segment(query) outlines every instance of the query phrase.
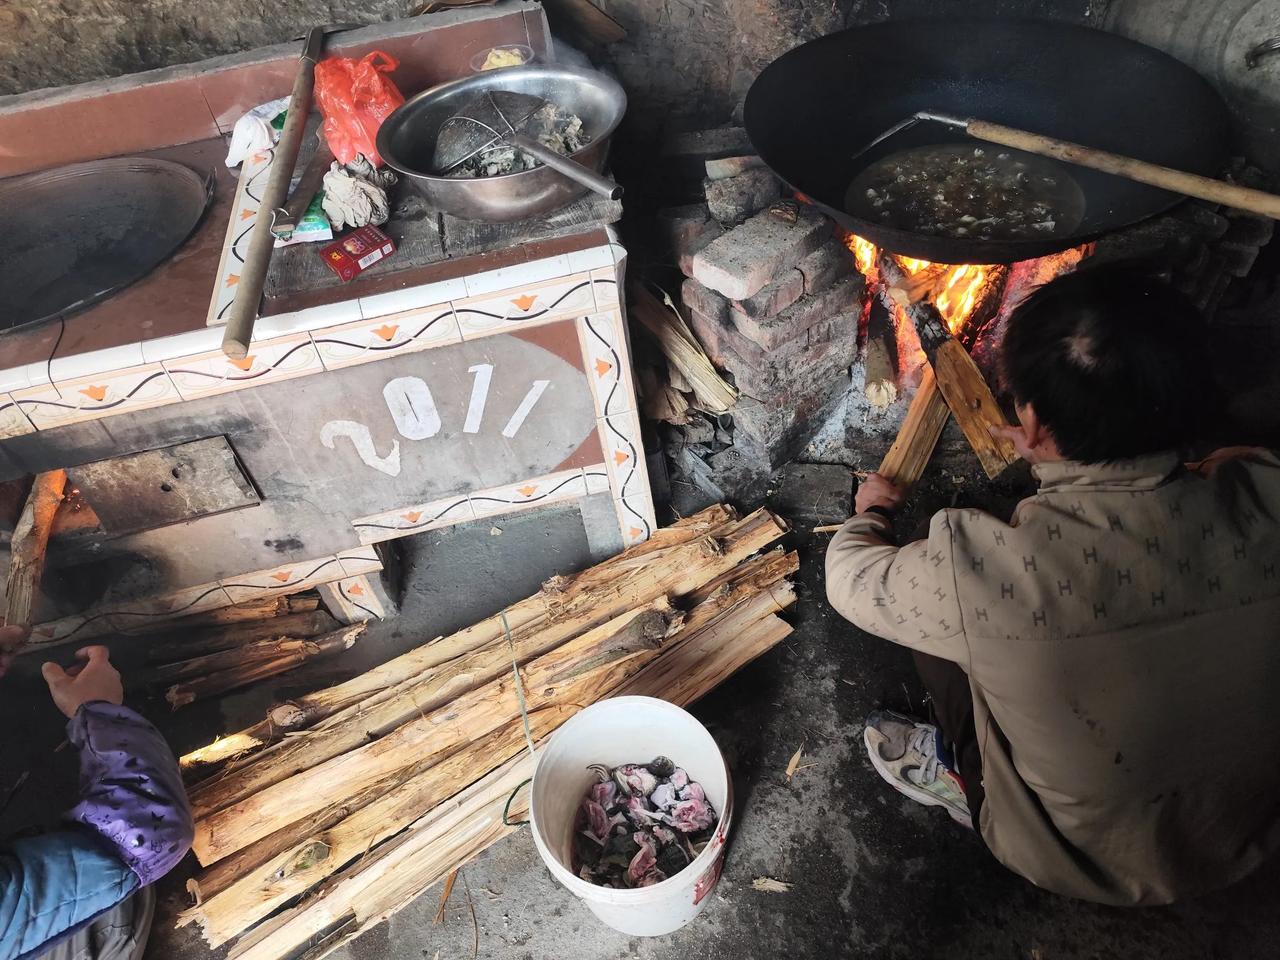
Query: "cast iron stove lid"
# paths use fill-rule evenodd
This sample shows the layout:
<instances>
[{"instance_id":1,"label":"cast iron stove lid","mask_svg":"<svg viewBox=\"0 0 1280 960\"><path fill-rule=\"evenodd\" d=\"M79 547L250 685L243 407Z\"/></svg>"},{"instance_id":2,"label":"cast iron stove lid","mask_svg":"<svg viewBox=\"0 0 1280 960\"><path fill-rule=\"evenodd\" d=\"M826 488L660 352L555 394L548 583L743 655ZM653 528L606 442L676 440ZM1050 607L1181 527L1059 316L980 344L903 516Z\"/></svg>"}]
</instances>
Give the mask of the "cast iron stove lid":
<instances>
[{"instance_id":1,"label":"cast iron stove lid","mask_svg":"<svg viewBox=\"0 0 1280 960\"><path fill-rule=\"evenodd\" d=\"M0 332L65 316L103 300L140 279L170 256L195 230L212 196L212 183L184 165L162 160L129 157L91 161L0 182Z\"/></svg>"}]
</instances>

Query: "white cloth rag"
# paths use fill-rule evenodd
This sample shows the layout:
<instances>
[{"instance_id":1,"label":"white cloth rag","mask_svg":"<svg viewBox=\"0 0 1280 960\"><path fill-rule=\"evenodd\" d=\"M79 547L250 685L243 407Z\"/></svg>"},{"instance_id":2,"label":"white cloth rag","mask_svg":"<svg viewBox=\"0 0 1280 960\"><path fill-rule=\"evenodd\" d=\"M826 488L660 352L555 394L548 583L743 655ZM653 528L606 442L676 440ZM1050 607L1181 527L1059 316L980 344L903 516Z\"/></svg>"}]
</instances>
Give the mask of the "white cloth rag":
<instances>
[{"instance_id":1,"label":"white cloth rag","mask_svg":"<svg viewBox=\"0 0 1280 960\"><path fill-rule=\"evenodd\" d=\"M274 146L278 135L270 122L288 108L290 97L285 97L254 107L237 120L231 137L225 162L228 167L236 167L254 153Z\"/></svg>"},{"instance_id":2,"label":"white cloth rag","mask_svg":"<svg viewBox=\"0 0 1280 960\"><path fill-rule=\"evenodd\" d=\"M361 153L345 167L335 160L324 177L323 186L324 191L323 208L335 231L347 226L358 227L371 224L377 226L386 223L390 215L390 206L386 190L398 180L393 171L376 169Z\"/></svg>"}]
</instances>

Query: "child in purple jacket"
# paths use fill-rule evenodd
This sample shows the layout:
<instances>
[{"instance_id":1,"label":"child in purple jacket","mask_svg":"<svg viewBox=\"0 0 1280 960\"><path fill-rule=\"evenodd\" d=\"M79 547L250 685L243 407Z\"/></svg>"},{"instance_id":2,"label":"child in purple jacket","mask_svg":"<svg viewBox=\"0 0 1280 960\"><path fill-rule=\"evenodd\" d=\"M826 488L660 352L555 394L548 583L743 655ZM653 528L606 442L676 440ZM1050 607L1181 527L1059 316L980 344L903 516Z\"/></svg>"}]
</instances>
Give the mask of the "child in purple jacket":
<instances>
[{"instance_id":1,"label":"child in purple jacket","mask_svg":"<svg viewBox=\"0 0 1280 960\"><path fill-rule=\"evenodd\" d=\"M154 897L149 885L172 869L184 856L193 838L193 821L176 761L159 731L123 704L122 683L103 646L90 646L77 651L77 663L67 670L48 662L41 668L55 705L69 718L67 733L80 758L80 800L59 829L0 846L0 960L139 960L145 947L153 915ZM0 649L11 648L25 633L20 627L0 627Z\"/></svg>"}]
</instances>

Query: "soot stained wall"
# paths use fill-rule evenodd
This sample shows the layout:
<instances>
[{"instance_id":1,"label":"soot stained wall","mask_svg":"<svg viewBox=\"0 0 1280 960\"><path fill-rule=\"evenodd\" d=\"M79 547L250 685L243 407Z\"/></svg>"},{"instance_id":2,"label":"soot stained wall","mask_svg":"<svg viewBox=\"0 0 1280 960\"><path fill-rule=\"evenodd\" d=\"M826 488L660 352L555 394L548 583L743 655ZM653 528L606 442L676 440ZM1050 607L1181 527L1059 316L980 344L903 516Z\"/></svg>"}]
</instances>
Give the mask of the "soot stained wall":
<instances>
[{"instance_id":1,"label":"soot stained wall","mask_svg":"<svg viewBox=\"0 0 1280 960\"><path fill-rule=\"evenodd\" d=\"M645 127L721 122L732 113L761 67L798 43L858 23L942 13L986 13L1009 16L1055 17L1080 22L1098 20L1108 0L595 0L628 29L629 37L604 51L585 51L594 59L615 68L631 94L633 121ZM285 41L315 23L370 22L407 16L422 0L46 0L0 0L0 95L109 77Z\"/></svg>"}]
</instances>

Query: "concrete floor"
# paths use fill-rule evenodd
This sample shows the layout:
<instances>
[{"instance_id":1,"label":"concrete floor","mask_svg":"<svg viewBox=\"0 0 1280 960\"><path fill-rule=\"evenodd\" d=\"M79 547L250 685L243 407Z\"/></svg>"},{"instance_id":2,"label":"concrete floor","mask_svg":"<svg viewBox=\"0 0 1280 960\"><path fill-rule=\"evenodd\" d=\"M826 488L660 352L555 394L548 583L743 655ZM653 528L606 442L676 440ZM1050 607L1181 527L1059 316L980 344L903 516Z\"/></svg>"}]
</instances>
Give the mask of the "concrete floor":
<instances>
[{"instance_id":1,"label":"concrete floor","mask_svg":"<svg viewBox=\"0 0 1280 960\"><path fill-rule=\"evenodd\" d=\"M821 556L827 538L793 534L803 562L792 637L693 708L722 745L734 771L737 817L724 875L704 914L686 929L661 940L632 939L610 931L551 879L539 860L526 830L493 847L462 871L442 925L433 925L440 887L335 955L346 960L456 960L476 956L509 960L689 957L712 958L1003 958L1029 960L1258 958L1276 956L1280 925L1280 863L1234 889L1179 907L1126 911L1074 902L1043 894L996 864L974 834L954 825L945 814L915 806L881 782L865 758L860 737L861 720L877 704L912 710L921 698L906 653L849 626L825 606ZM51 754L62 733L31 666L23 665L6 681L0 716L9 731L22 731L1 747L0 788L28 768L32 775L2 816L5 830L47 821L54 806L70 805L75 771L69 752ZM506 589L528 590L497 577L461 590L438 561L447 547L487 550L488 528L407 542L404 616L371 629L360 659L380 659L448 627L436 627L457 616L453 603L441 605L442 592L480 604ZM582 562L586 547L569 514L512 518L504 534L567 568ZM254 709L272 693L266 690L171 716L149 709L180 750ZM210 956L191 933L157 925L148 958ZM183 898L181 871L161 884L162 903L171 909ZM788 893L756 892L751 880L768 876L794 884ZM787 781L787 761L803 743L807 766ZM924 512L939 505L940 492L919 498Z\"/></svg>"}]
</instances>

